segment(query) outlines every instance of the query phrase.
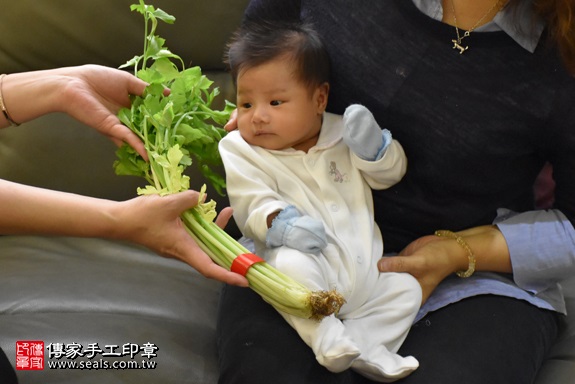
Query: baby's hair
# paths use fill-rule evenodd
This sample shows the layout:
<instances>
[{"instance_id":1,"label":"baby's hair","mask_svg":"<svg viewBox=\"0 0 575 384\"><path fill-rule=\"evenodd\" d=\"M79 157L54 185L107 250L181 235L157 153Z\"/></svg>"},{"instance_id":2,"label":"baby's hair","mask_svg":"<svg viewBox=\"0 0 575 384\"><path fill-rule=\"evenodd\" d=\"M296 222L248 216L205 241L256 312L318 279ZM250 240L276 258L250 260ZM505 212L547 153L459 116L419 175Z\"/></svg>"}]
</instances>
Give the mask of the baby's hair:
<instances>
[{"instance_id":1,"label":"baby's hair","mask_svg":"<svg viewBox=\"0 0 575 384\"><path fill-rule=\"evenodd\" d=\"M308 87L314 88L324 83L329 82L330 68L329 56L320 37L310 24L304 22L280 23L269 24L261 22L247 22L235 33L228 45L226 54L224 58L235 83L240 74L244 71L283 56L294 61L294 74L296 78Z\"/></svg>"}]
</instances>

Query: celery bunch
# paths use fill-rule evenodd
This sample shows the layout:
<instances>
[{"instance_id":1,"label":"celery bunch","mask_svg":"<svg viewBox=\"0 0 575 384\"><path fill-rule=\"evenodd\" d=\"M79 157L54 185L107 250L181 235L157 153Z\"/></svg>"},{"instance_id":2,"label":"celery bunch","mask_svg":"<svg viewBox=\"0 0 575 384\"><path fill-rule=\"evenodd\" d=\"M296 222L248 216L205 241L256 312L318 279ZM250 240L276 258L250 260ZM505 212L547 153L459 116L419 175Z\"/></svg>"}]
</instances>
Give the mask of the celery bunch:
<instances>
[{"instance_id":1,"label":"celery bunch","mask_svg":"<svg viewBox=\"0 0 575 384\"><path fill-rule=\"evenodd\" d=\"M155 194L166 195L190 189L190 179L183 171L192 163L192 158L197 161L203 174L220 194L225 186L224 178L209 167L222 165L217 146L219 141L226 133L221 127L225 124L235 106L227 101L224 111L212 110L211 103L218 94L218 88L212 88L213 82L203 75L199 67L185 69L181 58L165 47L165 40L155 35L158 19L170 24L176 21L174 17L139 0L139 4L132 5L131 9L142 14L145 20L145 33L144 54L133 58L121 67L134 67L134 74L149 84L143 96L134 97L130 108L125 108L118 112L119 119L143 140L150 161L146 161L127 144L118 149L114 167L117 174L143 177L150 184L143 188L138 188L138 194ZM338 311L345 300L335 291L313 292L263 261L252 265L245 274L251 288L277 309L304 318L320 319ZM219 265L229 270L237 256L250 252L213 222L216 215L214 200L201 204L185 212L181 217L188 232L205 252ZM172 60L179 62L183 69L179 70ZM205 184L200 193L205 194Z\"/></svg>"}]
</instances>

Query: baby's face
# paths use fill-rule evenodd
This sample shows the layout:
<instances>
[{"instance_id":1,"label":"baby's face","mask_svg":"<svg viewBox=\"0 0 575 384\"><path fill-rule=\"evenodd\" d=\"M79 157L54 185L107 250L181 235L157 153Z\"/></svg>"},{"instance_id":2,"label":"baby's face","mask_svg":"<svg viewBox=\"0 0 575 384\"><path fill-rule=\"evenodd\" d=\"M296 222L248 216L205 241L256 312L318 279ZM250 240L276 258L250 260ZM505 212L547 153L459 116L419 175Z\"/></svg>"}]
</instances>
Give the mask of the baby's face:
<instances>
[{"instance_id":1,"label":"baby's face","mask_svg":"<svg viewBox=\"0 0 575 384\"><path fill-rule=\"evenodd\" d=\"M328 86L321 86L312 92L294 76L292 61L281 57L241 72L238 76L237 88L238 128L243 138L250 144L273 150L279 150L289 148L306 151L316 143L321 127L322 116L327 102Z\"/></svg>"}]
</instances>

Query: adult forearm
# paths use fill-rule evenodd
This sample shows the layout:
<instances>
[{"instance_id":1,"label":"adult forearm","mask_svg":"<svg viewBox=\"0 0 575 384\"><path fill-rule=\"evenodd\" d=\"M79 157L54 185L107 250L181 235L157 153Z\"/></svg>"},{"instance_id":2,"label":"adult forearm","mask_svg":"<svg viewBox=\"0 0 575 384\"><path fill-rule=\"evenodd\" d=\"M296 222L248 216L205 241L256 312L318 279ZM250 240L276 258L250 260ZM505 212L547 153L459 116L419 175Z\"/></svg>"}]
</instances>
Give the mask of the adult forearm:
<instances>
[{"instance_id":1,"label":"adult forearm","mask_svg":"<svg viewBox=\"0 0 575 384\"><path fill-rule=\"evenodd\" d=\"M114 235L114 229L117 225L112 213L117 202L27 186L2 180L0 181L0 234L39 234L96 237L109 237Z\"/></svg>"},{"instance_id":2,"label":"adult forearm","mask_svg":"<svg viewBox=\"0 0 575 384\"><path fill-rule=\"evenodd\" d=\"M65 70L52 70L48 71L39 71L11 74L4 77L2 83L2 94L5 107L9 114L12 120L18 123L24 123L51 112L62 111L64 102L62 100L65 95L63 91L63 84L65 84L66 78L63 74ZM9 126L10 122L2 115L0 118L0 128Z\"/></svg>"},{"instance_id":3,"label":"adult forearm","mask_svg":"<svg viewBox=\"0 0 575 384\"><path fill-rule=\"evenodd\" d=\"M512 269L511 260L508 247L505 238L496 226L482 226L462 231L458 233L467 243L474 254L476 259L476 265L475 267L477 271L484 271L506 273L511 273ZM464 249L460 249L460 255L463 251L467 255Z\"/></svg>"}]
</instances>

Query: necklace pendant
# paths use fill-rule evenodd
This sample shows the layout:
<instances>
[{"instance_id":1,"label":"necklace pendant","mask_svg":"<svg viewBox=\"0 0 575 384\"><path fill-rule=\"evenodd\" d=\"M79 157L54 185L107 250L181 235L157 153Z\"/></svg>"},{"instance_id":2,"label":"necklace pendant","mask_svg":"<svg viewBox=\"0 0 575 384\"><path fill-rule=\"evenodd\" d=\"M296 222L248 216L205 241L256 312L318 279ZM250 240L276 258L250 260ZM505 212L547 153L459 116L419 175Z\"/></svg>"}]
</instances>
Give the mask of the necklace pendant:
<instances>
[{"instance_id":1,"label":"necklace pendant","mask_svg":"<svg viewBox=\"0 0 575 384\"><path fill-rule=\"evenodd\" d=\"M459 54L463 54L467 49L468 51L468 46L464 46L461 44L461 40L453 39L452 42L453 42L453 46L452 49L456 49L459 50Z\"/></svg>"}]
</instances>

